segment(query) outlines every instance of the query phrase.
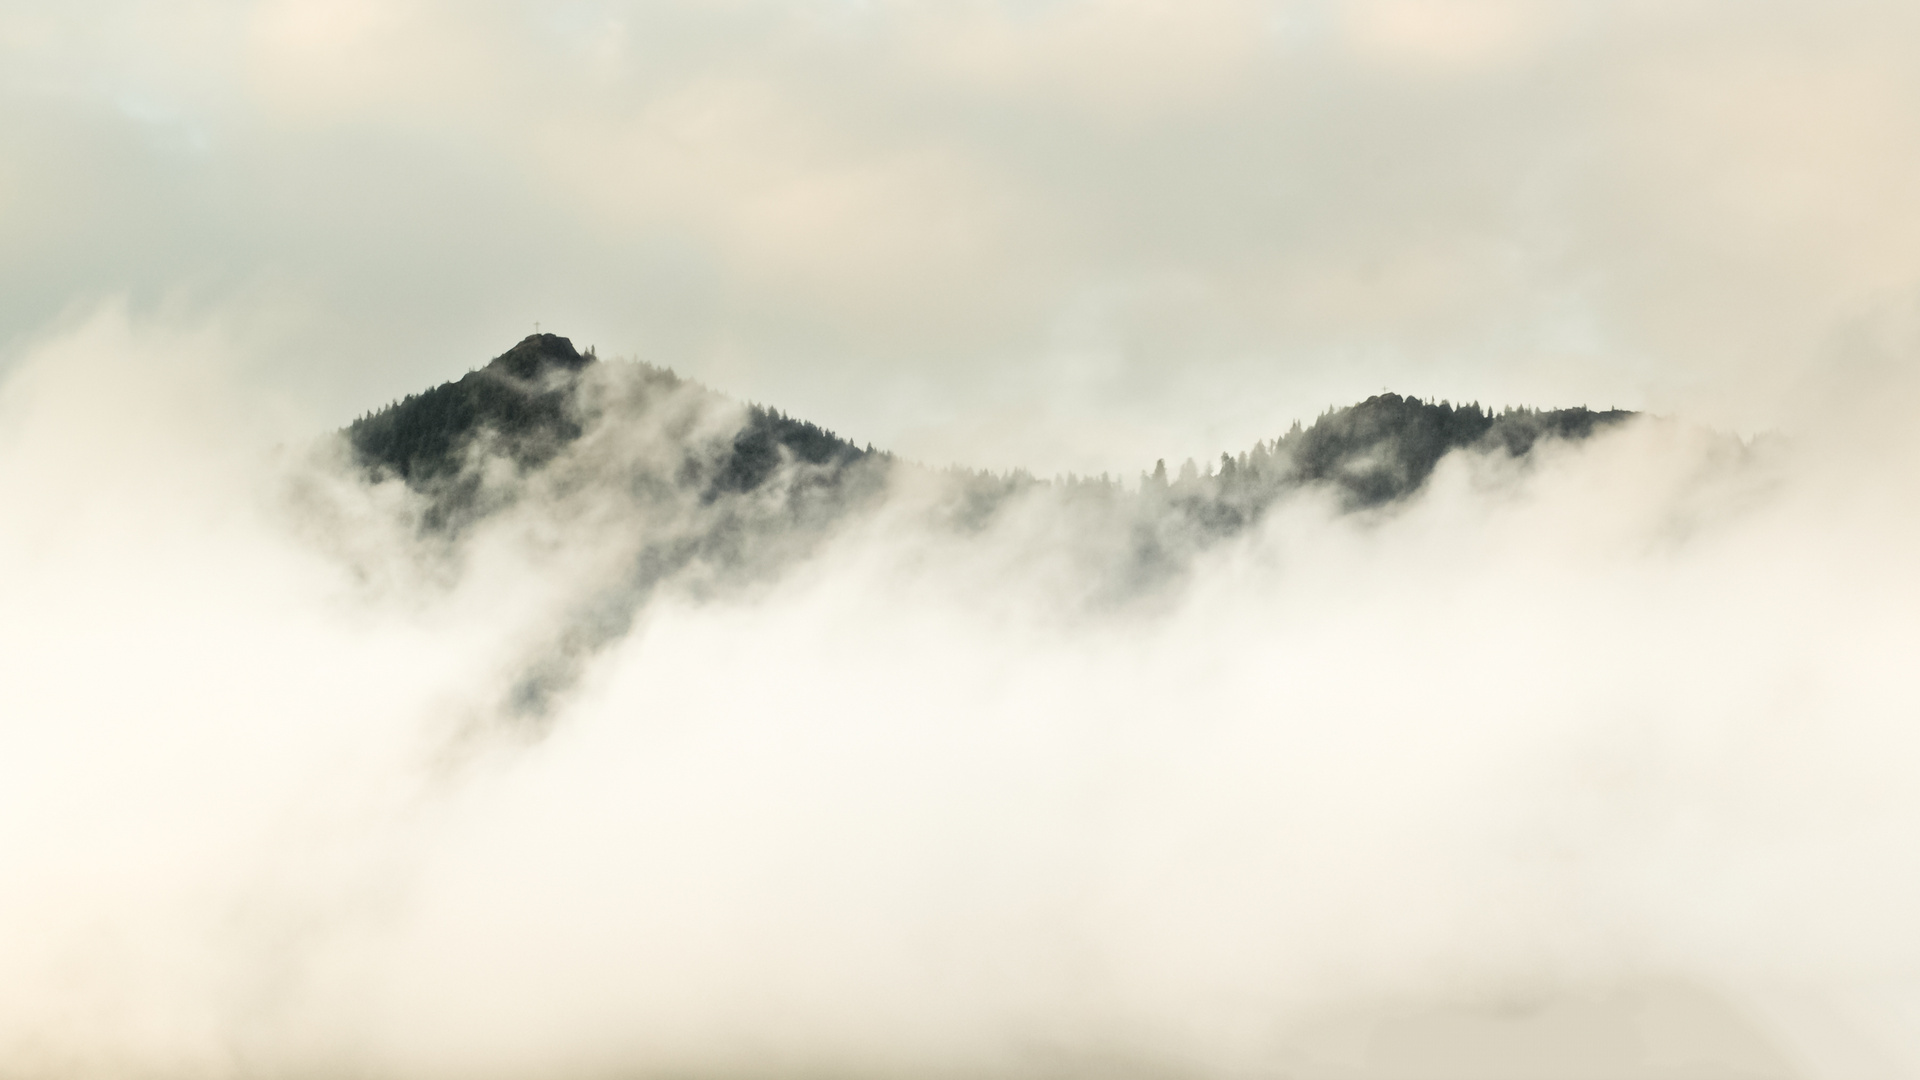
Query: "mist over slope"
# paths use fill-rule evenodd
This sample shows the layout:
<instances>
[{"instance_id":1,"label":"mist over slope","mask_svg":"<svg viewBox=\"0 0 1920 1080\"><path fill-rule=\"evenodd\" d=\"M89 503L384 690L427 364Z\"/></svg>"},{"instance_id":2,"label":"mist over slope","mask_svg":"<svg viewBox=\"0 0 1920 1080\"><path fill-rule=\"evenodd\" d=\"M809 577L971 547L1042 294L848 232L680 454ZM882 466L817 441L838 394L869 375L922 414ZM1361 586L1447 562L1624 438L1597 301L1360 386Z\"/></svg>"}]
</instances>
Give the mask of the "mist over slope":
<instances>
[{"instance_id":1,"label":"mist over slope","mask_svg":"<svg viewBox=\"0 0 1920 1080\"><path fill-rule=\"evenodd\" d=\"M856 445L818 426L760 405L745 406L644 362L601 363L556 334L536 334L468 375L360 417L344 433L353 458L373 482L399 480L421 501L420 526L454 538L487 516L508 508L550 475L564 475L566 486L685 504L652 506L652 517L673 517L693 506L724 509L706 554L719 561L752 562L747 547L818 534L876 506L889 491L915 487L939 492L933 511L945 527L978 531L1023 497L1060 500L1087 515L1078 531L1123 534L1131 541L1130 565L1113 569L1141 580L1115 585L1124 592L1158 577L1195 551L1253 527L1275 506L1296 495L1331 499L1341 511L1382 510L1418 494L1443 457L1458 450L1521 465L1540 440L1581 440L1633 417L1624 411L1506 409L1500 412L1381 394L1353 406L1328 410L1305 428L1297 421L1282 435L1200 468L1189 459L1172 475L1162 459L1135 484L1111 476L1040 479L1024 469L998 474L954 466L939 470Z\"/></svg>"},{"instance_id":2,"label":"mist over slope","mask_svg":"<svg viewBox=\"0 0 1920 1080\"><path fill-rule=\"evenodd\" d=\"M0 388L0 577L8 586L0 658L0 1073L30 1077L1035 1076L1670 1078L1914 1076L1920 949L1911 657L1919 646L1911 444L1896 425L1863 451L1831 437L1755 446L1671 421L1451 409L1383 395L1211 468L1142 484L1044 482L914 467L638 364L506 360L306 449L222 366L226 345L103 317L41 347Z\"/></svg>"},{"instance_id":3,"label":"mist over slope","mask_svg":"<svg viewBox=\"0 0 1920 1080\"><path fill-rule=\"evenodd\" d=\"M535 334L464 378L408 398L356 420L346 432L359 461L380 474L397 476L436 496L435 524L442 524L478 497L481 480L470 466L475 456L503 455L524 470L542 465L594 423L644 423L649 401L678 392L683 383L669 371L629 362L619 375L607 376L561 335ZM1377 507L1418 491L1443 455L1462 448L1524 457L1541 438L1581 439L1633 415L1625 411L1507 409L1498 414L1480 407L1422 402L1386 392L1349 408L1330 409L1305 430L1297 421L1286 434L1234 456L1223 452L1217 477L1210 463L1203 476L1190 460L1173 483L1163 461L1142 478L1143 495L1170 495L1186 517L1221 532L1247 525L1278 498L1315 483L1336 488L1347 508ZM871 454L824 429L760 406L751 406L730 439L688 447L674 482L702 486L702 498L758 490L788 461L827 469L812 478L818 485L839 486L842 471ZM709 409L725 410L724 398L694 386ZM618 380L627 392L618 400L606 397L606 380ZM1032 478L1018 471L1005 478L1010 487ZM901 466L885 454L874 463L883 469ZM974 480L992 485L993 476L973 473Z\"/></svg>"},{"instance_id":4,"label":"mist over slope","mask_svg":"<svg viewBox=\"0 0 1920 1080\"><path fill-rule=\"evenodd\" d=\"M676 469L656 481L695 488L700 499L709 503L727 494L754 492L788 461L814 467L813 487L840 487L844 470L867 455L832 433L762 407L740 410L738 431L726 432L701 426L698 414L731 415L733 404L703 388L686 385L670 372L635 363L610 376L559 335L537 333L469 375L360 418L346 432L357 458L379 474L396 476L435 498L429 525L454 526L463 514L480 513L485 457L501 455L523 471L542 466L597 424L616 423L638 426L661 422L650 410L675 396L689 399L678 422L668 421L669 432L687 443Z\"/></svg>"},{"instance_id":5,"label":"mist over slope","mask_svg":"<svg viewBox=\"0 0 1920 1080\"><path fill-rule=\"evenodd\" d=\"M765 406L745 406L644 362L603 363L562 336L536 333L469 374L360 417L344 431L353 459L374 483L399 481L416 501L419 527L453 545L491 516L523 512L620 519L630 547L579 602L580 613L529 659L510 696L512 710L538 721L578 675L587 656L629 632L637 611L666 579L685 574L709 590L767 580L818 550L823 541L904 491L914 491L923 526L966 534L990 530L998 517L1047 510L1064 526L1056 536L1024 541L1070 562L1074 605L1150 601L1183 575L1196 553L1256 526L1267 512L1293 495L1315 494L1345 511L1378 510L1417 494L1445 455L1458 450L1520 464L1541 439L1578 440L1631 417L1622 411L1457 408L1384 394L1322 416L1202 471L1190 460L1172 478L1162 460L1133 487L1109 477L1041 480L1022 470L999 475L957 467L936 470L857 446L822 428Z\"/></svg>"}]
</instances>

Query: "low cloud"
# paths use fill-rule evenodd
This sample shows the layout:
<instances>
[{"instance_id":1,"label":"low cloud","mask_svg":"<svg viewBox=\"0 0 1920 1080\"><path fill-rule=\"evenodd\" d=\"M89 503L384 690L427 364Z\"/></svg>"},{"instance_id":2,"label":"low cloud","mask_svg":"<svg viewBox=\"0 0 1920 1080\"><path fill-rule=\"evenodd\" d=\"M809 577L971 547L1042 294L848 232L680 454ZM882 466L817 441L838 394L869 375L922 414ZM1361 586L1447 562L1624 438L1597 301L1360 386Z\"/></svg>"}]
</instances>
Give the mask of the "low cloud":
<instances>
[{"instance_id":1,"label":"low cloud","mask_svg":"<svg viewBox=\"0 0 1920 1080\"><path fill-rule=\"evenodd\" d=\"M520 670L647 542L712 511L594 489L589 457L551 467L453 546L420 530L416 496L326 458L241 379L247 348L229 335L105 313L44 339L0 387L0 579L7 582L0 726L0 1070L13 1075L1113 1074L1479 1075L1644 1075L1911 1075L1920 1063L1900 1014L1920 953L1911 787L1914 509L1903 435L1742 442L1675 420L1645 420L1528 456L1451 454L1410 502L1358 515L1306 492L1237 537L1204 547L1150 603L1088 603L1116 564L1091 519L1057 488L1035 487L972 531L938 524L942 487L906 485L750 576L671 575L587 651L535 739L514 724L510 690ZM669 427L655 413L581 441L582 452L642 461Z\"/></svg>"}]
</instances>

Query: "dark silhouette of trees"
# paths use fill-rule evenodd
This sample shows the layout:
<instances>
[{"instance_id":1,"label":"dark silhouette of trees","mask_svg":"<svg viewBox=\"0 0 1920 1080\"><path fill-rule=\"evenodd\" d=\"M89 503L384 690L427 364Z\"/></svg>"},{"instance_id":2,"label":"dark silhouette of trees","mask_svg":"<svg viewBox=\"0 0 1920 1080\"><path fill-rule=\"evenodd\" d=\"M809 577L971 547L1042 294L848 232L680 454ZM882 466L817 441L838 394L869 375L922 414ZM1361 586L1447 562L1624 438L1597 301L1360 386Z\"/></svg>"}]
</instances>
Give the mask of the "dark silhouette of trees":
<instances>
[{"instance_id":1,"label":"dark silhouette of trees","mask_svg":"<svg viewBox=\"0 0 1920 1080\"><path fill-rule=\"evenodd\" d=\"M1224 453L1204 470L1189 458L1171 481L1163 458L1140 481L1135 514L1172 514L1207 535L1231 534L1258 519L1275 502L1303 489L1330 489L1349 511L1383 507L1419 491L1443 456L1459 450L1524 457L1543 439L1579 440L1633 415L1624 411L1504 409L1426 401L1387 393L1323 414L1307 427L1295 422L1285 433L1236 455ZM478 370L356 420L344 432L358 461L375 476L396 477L435 498L426 524L446 528L483 512L479 472L469 467L475 454L503 456L524 472L539 469L585 431L577 390L598 359L559 335L536 333ZM882 489L888 469L910 465L775 409L751 404L739 427L719 449L691 447L675 482L697 488L706 502L759 490L777 474L789 477L788 500L817 517L853 506ZM1081 505L1116 505L1126 494L1111 477L1059 477L1049 483L1020 470L1001 475L952 468L944 475L953 492L950 522L966 528L983 527L1006 501L1035 488L1048 488ZM672 373L640 365L648 384L670 391L683 385Z\"/></svg>"},{"instance_id":2,"label":"dark silhouette of trees","mask_svg":"<svg viewBox=\"0 0 1920 1080\"><path fill-rule=\"evenodd\" d=\"M1222 454L1219 474L1202 480L1184 469L1175 491L1194 503L1222 502L1243 512L1260 507L1294 489L1309 486L1331 486L1349 510L1377 507L1408 496L1421 487L1444 455L1460 449L1525 457L1542 438L1582 439L1634 415L1624 410L1593 411L1583 407L1559 410L1508 409L1498 415L1476 403L1458 408L1445 401L1434 403L1389 393L1371 397L1351 407L1329 411L1304 430L1297 422L1286 434L1235 457Z\"/></svg>"},{"instance_id":3,"label":"dark silhouette of trees","mask_svg":"<svg viewBox=\"0 0 1920 1080\"><path fill-rule=\"evenodd\" d=\"M525 466L535 467L582 432L567 406L572 377L594 361L592 354L579 354L568 339L548 333L532 335L478 371L404 399L354 422L345 432L361 463L422 486L459 472L469 442L484 431L500 438L499 448Z\"/></svg>"},{"instance_id":4,"label":"dark silhouette of trees","mask_svg":"<svg viewBox=\"0 0 1920 1080\"><path fill-rule=\"evenodd\" d=\"M1110 475L1037 478L1023 469L998 474L954 467L935 473L766 406L738 406L712 391L648 364L605 366L558 335L536 333L477 370L360 418L342 433L358 465L371 478L400 481L418 493L422 530L455 542L469 525L536 489L563 506L568 491L623 510L631 527L632 556L594 592L546 650L528 658L513 682L508 711L537 727L551 700L574 684L593 652L622 635L656 588L665 581L741 582L774 573L879 497L898 470L915 470L937 495L927 511L936 527L963 533L990 529L1006 509L1032 497L1049 500L1046 539L1108 570L1088 602L1126 602L1181 574L1194 552L1252 526L1273 506L1300 492L1321 490L1350 512L1383 509L1419 491L1446 454L1461 451L1525 458L1545 439L1581 440L1632 415L1623 411L1487 409L1380 394L1205 465L1186 459L1172 480L1162 458L1132 492ZM637 451L617 437L623 423L646 435Z\"/></svg>"},{"instance_id":5,"label":"dark silhouette of trees","mask_svg":"<svg viewBox=\"0 0 1920 1080\"><path fill-rule=\"evenodd\" d=\"M481 477L470 459L477 452L505 457L522 471L537 470L585 432L579 397L580 378L598 362L593 352L579 353L567 337L537 333L463 378L408 397L353 422L344 432L357 461L375 477L395 477L434 498L425 523L432 528L455 527L484 512ZM702 487L706 500L757 490L786 463L809 464L808 485L817 490L840 488L850 466L870 460L889 460L892 456L861 448L816 425L758 405L747 407L746 421L718 455L692 445L678 479ZM682 381L666 371L641 365L643 381L662 390L679 389ZM870 475L857 486L865 493L878 488ZM719 403L725 399L701 389Z\"/></svg>"}]
</instances>

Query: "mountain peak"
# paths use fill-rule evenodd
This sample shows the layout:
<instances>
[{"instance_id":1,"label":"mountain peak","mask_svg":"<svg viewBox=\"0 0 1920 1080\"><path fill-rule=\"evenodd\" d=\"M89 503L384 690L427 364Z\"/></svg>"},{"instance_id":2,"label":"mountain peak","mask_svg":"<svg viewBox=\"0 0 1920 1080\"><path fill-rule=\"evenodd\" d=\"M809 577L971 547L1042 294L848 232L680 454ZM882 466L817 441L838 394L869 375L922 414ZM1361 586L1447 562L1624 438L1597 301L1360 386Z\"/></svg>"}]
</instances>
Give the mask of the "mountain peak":
<instances>
[{"instance_id":1,"label":"mountain peak","mask_svg":"<svg viewBox=\"0 0 1920 1080\"><path fill-rule=\"evenodd\" d=\"M578 352L568 338L556 334L537 333L530 335L488 364L486 369L497 371L524 380L534 380L554 369L572 372L581 370L595 359L591 351L584 355Z\"/></svg>"}]
</instances>

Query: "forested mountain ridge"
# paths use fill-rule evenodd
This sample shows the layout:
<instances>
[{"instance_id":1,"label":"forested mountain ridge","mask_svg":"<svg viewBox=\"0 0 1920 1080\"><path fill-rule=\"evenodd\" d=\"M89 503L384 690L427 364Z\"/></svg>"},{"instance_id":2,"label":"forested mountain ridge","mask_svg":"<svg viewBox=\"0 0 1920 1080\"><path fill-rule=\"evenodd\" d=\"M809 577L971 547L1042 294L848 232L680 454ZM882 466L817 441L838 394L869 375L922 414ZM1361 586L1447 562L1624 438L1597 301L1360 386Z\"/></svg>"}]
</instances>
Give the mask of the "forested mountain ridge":
<instances>
[{"instance_id":1,"label":"forested mountain ridge","mask_svg":"<svg viewBox=\"0 0 1920 1080\"><path fill-rule=\"evenodd\" d=\"M604 363L557 334L533 335L478 370L359 418L341 433L355 468L375 484L403 484L409 497L391 505L416 524L425 558L459 560L467 539L485 523L565 560L574 585L509 676L504 711L541 731L553 699L575 684L585 662L627 633L638 614L663 584L694 593L727 592L766 580L814 549L825 535L883 493L892 456L857 447L823 428L760 406L744 406L664 369L636 363Z\"/></svg>"},{"instance_id":2,"label":"forested mountain ridge","mask_svg":"<svg viewBox=\"0 0 1920 1080\"><path fill-rule=\"evenodd\" d=\"M600 365L594 352L579 353L567 337L535 333L480 369L356 419L344 432L357 462L377 477L395 477L435 498L428 524L450 525L475 512L480 490L473 459L476 449L511 461L522 470L536 470L582 436L590 423L607 418L607 403L584 393L583 377ZM707 501L724 494L759 490L785 462L804 463L824 472L814 483L837 483L849 467L878 456L822 428L758 405L748 405L737 430L719 447L702 447L680 465L675 480L698 485ZM625 365L641 398L628 397L623 403L631 412L649 396L693 395L718 408L726 400L665 370L639 364Z\"/></svg>"},{"instance_id":3,"label":"forested mountain ridge","mask_svg":"<svg viewBox=\"0 0 1920 1080\"><path fill-rule=\"evenodd\" d=\"M559 447L582 434L579 424L566 408L571 377L595 361L594 355L578 353L568 338L542 333L527 338L480 370L403 399L354 421L345 432L361 463L421 486L458 471L468 442L485 430L501 437L501 449L527 465L539 465Z\"/></svg>"},{"instance_id":4,"label":"forested mountain ridge","mask_svg":"<svg viewBox=\"0 0 1920 1080\"><path fill-rule=\"evenodd\" d=\"M541 731L550 701L576 684L587 660L624 635L661 586L696 594L728 593L774 580L842 528L900 493L890 510L934 545L996 530L1006 543L984 547L1058 560L1064 608L1131 603L1180 578L1196 554L1256 523L1269 508L1300 492L1321 491L1347 512L1387 508L1419 491L1444 455L1458 451L1525 457L1543 439L1580 439L1631 414L1582 409L1493 411L1384 394L1335 410L1203 469L1189 461L1171 478L1163 461L1134 486L1106 477L1041 480L1024 471L997 474L957 468L933 471L771 409L737 402L664 369L631 362L604 363L557 334L536 334L469 374L360 417L340 433L356 471L378 485L401 484L407 497L389 503L410 519L427 558L460 558L465 538L488 522L568 563L574 586L508 678L506 712Z\"/></svg>"},{"instance_id":5,"label":"forested mountain ridge","mask_svg":"<svg viewBox=\"0 0 1920 1080\"><path fill-rule=\"evenodd\" d=\"M1385 506L1419 491L1441 458L1457 449L1525 458L1541 439L1580 440L1636 414L1623 410L1482 408L1478 403L1461 406L1386 393L1323 414L1307 427L1296 421L1286 433L1202 469L1190 461L1173 477L1162 461L1142 477L1137 493L1142 500L1179 513L1209 531L1233 531L1254 521L1270 504L1302 488L1331 488L1349 511ZM581 354L565 336L536 333L480 369L357 419L344 431L358 462L375 476L395 477L439 499L431 523L448 524L470 509L477 492L470 467L476 446L525 470L537 470L599 419L621 420L580 401L581 377L600 364L592 350ZM863 486L871 487L874 473L911 465L854 444L817 425L756 405L745 406L739 428L702 465L686 464L675 479L698 487L704 499L759 490L785 463L812 466L814 487L845 484L849 467L864 463ZM1006 497L1050 483L1020 471L1000 476L958 468L951 473L965 491L969 519L976 519ZM632 365L642 386L673 393L688 388L719 403L725 398L649 365ZM1118 480L1073 478L1067 486L1097 485L1115 496L1127 494Z\"/></svg>"},{"instance_id":6,"label":"forested mountain ridge","mask_svg":"<svg viewBox=\"0 0 1920 1080\"><path fill-rule=\"evenodd\" d=\"M1168 478L1164 461L1142 479L1142 492L1160 498L1218 529L1232 530L1250 523L1276 501L1296 491L1317 487L1332 489L1347 511L1381 507L1418 492L1445 454L1463 450L1525 458L1542 439L1579 440L1636 415L1624 410L1595 411L1583 407L1555 410L1507 409L1497 413L1476 403L1459 407L1385 393L1347 407L1329 410L1306 428L1296 421L1287 433L1236 455L1221 454L1217 473L1210 466L1204 475L1189 460L1175 479Z\"/></svg>"}]
</instances>

